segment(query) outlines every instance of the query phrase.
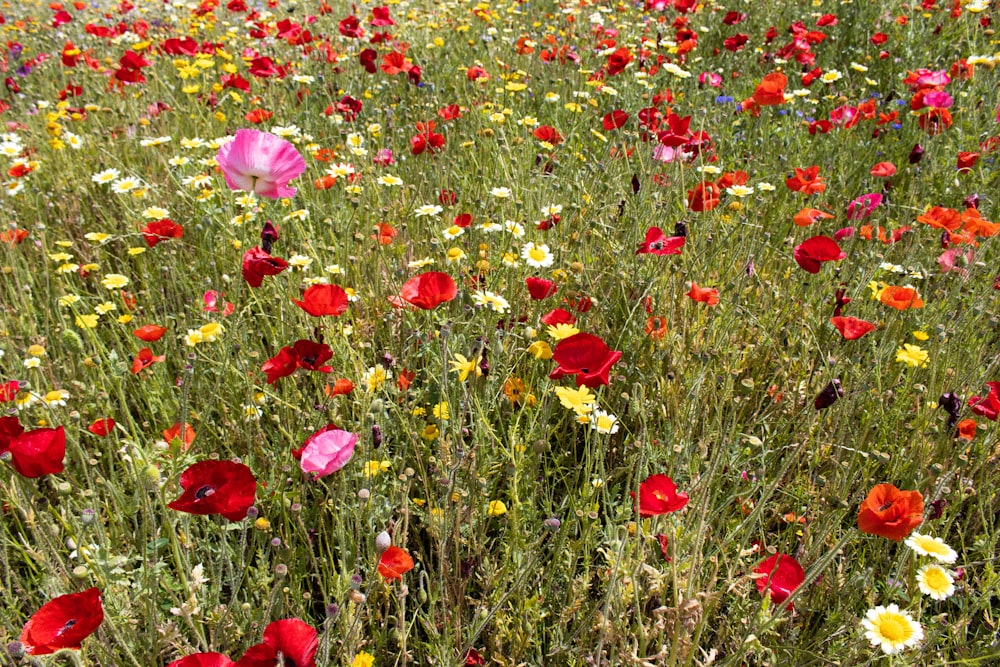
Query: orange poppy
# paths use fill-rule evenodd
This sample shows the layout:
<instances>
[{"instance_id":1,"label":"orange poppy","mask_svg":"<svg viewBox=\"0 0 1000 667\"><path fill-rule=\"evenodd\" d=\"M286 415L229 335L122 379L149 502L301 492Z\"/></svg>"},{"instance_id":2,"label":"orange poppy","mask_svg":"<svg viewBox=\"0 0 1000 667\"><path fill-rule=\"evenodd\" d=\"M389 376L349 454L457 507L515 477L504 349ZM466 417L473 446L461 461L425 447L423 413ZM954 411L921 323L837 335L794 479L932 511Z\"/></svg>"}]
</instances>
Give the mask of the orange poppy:
<instances>
[{"instance_id":1,"label":"orange poppy","mask_svg":"<svg viewBox=\"0 0 1000 667\"><path fill-rule=\"evenodd\" d=\"M883 304L898 310L906 310L912 308L922 308L924 305L924 301L920 299L918 293L915 289L908 287L889 286L882 290L879 299Z\"/></svg>"},{"instance_id":2,"label":"orange poppy","mask_svg":"<svg viewBox=\"0 0 1000 667\"><path fill-rule=\"evenodd\" d=\"M382 553L377 566L378 571L386 580L401 579L403 574L413 569L414 565L414 561L407 551L397 546L391 546Z\"/></svg>"},{"instance_id":3,"label":"orange poppy","mask_svg":"<svg viewBox=\"0 0 1000 667\"><path fill-rule=\"evenodd\" d=\"M377 232L377 238L374 234L371 238L376 238L381 245L390 245L397 234L397 232L389 223L376 223L375 227Z\"/></svg>"},{"instance_id":4,"label":"orange poppy","mask_svg":"<svg viewBox=\"0 0 1000 667\"><path fill-rule=\"evenodd\" d=\"M974 208L967 208L961 214L961 219L963 223L962 231L970 233L978 237L988 237L996 235L1000 232L1000 223L995 223L984 220L978 210Z\"/></svg>"},{"instance_id":5,"label":"orange poppy","mask_svg":"<svg viewBox=\"0 0 1000 667\"><path fill-rule=\"evenodd\" d=\"M354 385L352 381L346 378L339 378L331 385L327 384L324 388L324 393L329 399L339 395L346 395L351 393L354 389Z\"/></svg>"},{"instance_id":6,"label":"orange poppy","mask_svg":"<svg viewBox=\"0 0 1000 667\"><path fill-rule=\"evenodd\" d=\"M183 449L187 450L192 444L196 434L191 425L186 423L183 424L183 438L181 438L182 427L180 421L169 428L163 431L162 434L166 442L170 443L177 439L182 443Z\"/></svg>"},{"instance_id":7,"label":"orange poppy","mask_svg":"<svg viewBox=\"0 0 1000 667\"><path fill-rule=\"evenodd\" d=\"M921 523L924 509L923 496L917 491L901 491L891 484L880 484L875 486L861 504L857 520L859 529L863 532L881 536L894 541L900 541L906 537Z\"/></svg>"},{"instance_id":8,"label":"orange poppy","mask_svg":"<svg viewBox=\"0 0 1000 667\"><path fill-rule=\"evenodd\" d=\"M657 316L648 318L645 327L645 334L651 338L656 339L663 339L667 331L666 321L664 317Z\"/></svg>"},{"instance_id":9,"label":"orange poppy","mask_svg":"<svg viewBox=\"0 0 1000 667\"><path fill-rule=\"evenodd\" d=\"M938 206L934 206L925 213L917 217L917 221L930 225L931 227L943 229L950 231L956 231L962 224L962 216L954 209Z\"/></svg>"},{"instance_id":10,"label":"orange poppy","mask_svg":"<svg viewBox=\"0 0 1000 667\"><path fill-rule=\"evenodd\" d=\"M965 440L970 440L974 439L976 433L977 425L976 421L972 419L966 419L958 422L957 427L958 437Z\"/></svg>"},{"instance_id":11,"label":"orange poppy","mask_svg":"<svg viewBox=\"0 0 1000 667\"><path fill-rule=\"evenodd\" d=\"M709 306L714 306L718 304L720 299L718 290L714 288L703 288L698 286L697 283L692 281L690 290L687 294L693 301L706 303Z\"/></svg>"},{"instance_id":12,"label":"orange poppy","mask_svg":"<svg viewBox=\"0 0 1000 667\"><path fill-rule=\"evenodd\" d=\"M784 99L785 89L788 81L786 76L780 72L773 72L766 75L756 89L751 99L758 105L763 106L770 106L784 104Z\"/></svg>"},{"instance_id":13,"label":"orange poppy","mask_svg":"<svg viewBox=\"0 0 1000 667\"><path fill-rule=\"evenodd\" d=\"M797 226L804 227L809 226L822 219L832 219L834 216L821 210L807 207L802 209L793 217L793 221Z\"/></svg>"}]
</instances>

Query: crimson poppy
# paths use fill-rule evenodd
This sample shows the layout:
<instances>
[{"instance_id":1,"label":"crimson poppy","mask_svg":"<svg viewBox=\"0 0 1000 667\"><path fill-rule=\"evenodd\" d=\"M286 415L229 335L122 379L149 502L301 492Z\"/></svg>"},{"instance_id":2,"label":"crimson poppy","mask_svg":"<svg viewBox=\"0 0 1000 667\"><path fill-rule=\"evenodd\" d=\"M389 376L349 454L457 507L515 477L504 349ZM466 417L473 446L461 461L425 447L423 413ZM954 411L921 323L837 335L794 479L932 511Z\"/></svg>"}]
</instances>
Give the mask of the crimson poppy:
<instances>
[{"instance_id":1,"label":"crimson poppy","mask_svg":"<svg viewBox=\"0 0 1000 667\"><path fill-rule=\"evenodd\" d=\"M328 345L301 338L291 346L283 347L277 354L262 365L261 370L267 374L267 383L272 384L282 377L290 375L298 368L326 373L332 372L332 366L322 365L334 355Z\"/></svg>"},{"instance_id":2,"label":"crimson poppy","mask_svg":"<svg viewBox=\"0 0 1000 667\"><path fill-rule=\"evenodd\" d=\"M25 431L17 416L5 416L0 418L0 454L7 452L11 441Z\"/></svg>"},{"instance_id":3,"label":"crimson poppy","mask_svg":"<svg viewBox=\"0 0 1000 667\"><path fill-rule=\"evenodd\" d=\"M797 264L805 271L814 274L819 272L822 262L843 260L847 254L842 251L836 241L826 236L816 236L808 239L794 248L794 258Z\"/></svg>"},{"instance_id":4,"label":"crimson poppy","mask_svg":"<svg viewBox=\"0 0 1000 667\"><path fill-rule=\"evenodd\" d=\"M457 295L457 287L450 275L442 272L428 272L412 277L402 287L399 295L401 299L421 309L428 310L432 309L443 303L453 300Z\"/></svg>"},{"instance_id":5,"label":"crimson poppy","mask_svg":"<svg viewBox=\"0 0 1000 667\"><path fill-rule=\"evenodd\" d=\"M64 427L60 426L56 428L42 428L31 431L22 431L9 440L6 449L11 455L11 465L18 474L28 478L35 478L50 474L58 474L64 470L63 459L65 455L66 442Z\"/></svg>"},{"instance_id":6,"label":"crimson poppy","mask_svg":"<svg viewBox=\"0 0 1000 667\"><path fill-rule=\"evenodd\" d=\"M133 361L131 372L136 375L141 371L151 366L156 363L165 361L165 355L154 356L150 348L144 346L137 354Z\"/></svg>"},{"instance_id":7,"label":"crimson poppy","mask_svg":"<svg viewBox=\"0 0 1000 667\"><path fill-rule=\"evenodd\" d=\"M972 396L968 401L971 411L975 414L986 418L991 421L997 421L1000 410L1000 382L989 382L984 385L989 389L987 396Z\"/></svg>"},{"instance_id":8,"label":"crimson poppy","mask_svg":"<svg viewBox=\"0 0 1000 667\"><path fill-rule=\"evenodd\" d=\"M892 484L880 484L875 486L861 504L857 520L859 529L863 532L881 536L894 541L901 541L922 523L922 517L924 509L923 496L917 491L901 491Z\"/></svg>"},{"instance_id":9,"label":"crimson poppy","mask_svg":"<svg viewBox=\"0 0 1000 667\"><path fill-rule=\"evenodd\" d=\"M554 281L534 276L526 278L526 284L530 297L534 300L542 300L551 296L557 293L558 287Z\"/></svg>"},{"instance_id":10,"label":"crimson poppy","mask_svg":"<svg viewBox=\"0 0 1000 667\"><path fill-rule=\"evenodd\" d=\"M814 409L821 410L830 406L842 397L844 393L840 380L836 378L829 382L814 400Z\"/></svg>"},{"instance_id":11,"label":"crimson poppy","mask_svg":"<svg viewBox=\"0 0 1000 667\"><path fill-rule=\"evenodd\" d=\"M100 418L93 421L87 428L90 433L102 437L109 435L113 430L116 424L114 420L110 418Z\"/></svg>"},{"instance_id":12,"label":"crimson poppy","mask_svg":"<svg viewBox=\"0 0 1000 667\"><path fill-rule=\"evenodd\" d=\"M835 316L829 320L838 330L845 340L855 340L876 329L874 324L858 318L847 316Z\"/></svg>"},{"instance_id":13,"label":"crimson poppy","mask_svg":"<svg viewBox=\"0 0 1000 667\"><path fill-rule=\"evenodd\" d=\"M719 293L716 288L707 288L699 287L697 283L692 281L690 290L686 293L693 301L705 303L709 306L714 306L718 304L720 300Z\"/></svg>"},{"instance_id":14,"label":"crimson poppy","mask_svg":"<svg viewBox=\"0 0 1000 667\"><path fill-rule=\"evenodd\" d=\"M823 178L818 176L819 170L819 166L812 166L805 169L795 168L793 176L786 179L786 186L791 190L807 194L818 194L825 191L826 185Z\"/></svg>"},{"instance_id":15,"label":"crimson poppy","mask_svg":"<svg viewBox=\"0 0 1000 667\"><path fill-rule=\"evenodd\" d=\"M318 632L311 626L296 617L272 622L264 630L262 643L250 647L237 663L237 667L274 667L284 665L294 665L298 667L315 667L315 657L318 647Z\"/></svg>"},{"instance_id":16,"label":"crimson poppy","mask_svg":"<svg viewBox=\"0 0 1000 667\"><path fill-rule=\"evenodd\" d=\"M560 308L556 308L543 315L540 319L541 323L547 326L556 326L560 324L568 324L572 325L576 322L576 318L571 313L564 309Z\"/></svg>"},{"instance_id":17,"label":"crimson poppy","mask_svg":"<svg viewBox=\"0 0 1000 667\"><path fill-rule=\"evenodd\" d=\"M347 310L349 299L344 289L336 285L328 284L316 284L306 288L301 301L292 299L292 301L310 315L314 317L319 317L329 315L338 316Z\"/></svg>"},{"instance_id":18,"label":"crimson poppy","mask_svg":"<svg viewBox=\"0 0 1000 667\"><path fill-rule=\"evenodd\" d=\"M219 514L231 521L238 521L245 518L248 510L254 501L257 485L254 475L246 465L227 460L208 460L192 464L182 473L179 482L183 492L179 498L168 504L168 508L196 515Z\"/></svg>"},{"instance_id":19,"label":"crimson poppy","mask_svg":"<svg viewBox=\"0 0 1000 667\"><path fill-rule=\"evenodd\" d=\"M46 603L34 613L25 625L20 636L20 641L29 655L48 655L63 649L79 650L83 640L97 630L103 620L103 610L100 590L94 587L81 592L59 596Z\"/></svg>"},{"instance_id":20,"label":"crimson poppy","mask_svg":"<svg viewBox=\"0 0 1000 667\"><path fill-rule=\"evenodd\" d=\"M166 218L160 220L148 223L141 230L142 236L149 247L154 247L162 241L174 238L182 238L184 231L183 227L170 219Z\"/></svg>"},{"instance_id":21,"label":"crimson poppy","mask_svg":"<svg viewBox=\"0 0 1000 667\"><path fill-rule=\"evenodd\" d=\"M669 237L658 227L653 226L647 231L644 242L640 244L635 253L636 254L673 255L681 254L681 250L686 242L686 236L673 236Z\"/></svg>"},{"instance_id":22,"label":"crimson poppy","mask_svg":"<svg viewBox=\"0 0 1000 667\"><path fill-rule=\"evenodd\" d=\"M272 256L261 248L255 246L245 252L242 265L242 275L251 288L257 288L261 286L265 276L271 276L279 274L288 267L287 262L281 258Z\"/></svg>"},{"instance_id":23,"label":"crimson poppy","mask_svg":"<svg viewBox=\"0 0 1000 667\"><path fill-rule=\"evenodd\" d=\"M689 500L689 496L685 492L677 492L675 482L665 474L658 473L649 476L639 486L639 493L637 503L637 507L640 517L650 517L675 512L685 507ZM630 492L631 497L636 500L636 493Z\"/></svg>"},{"instance_id":24,"label":"crimson poppy","mask_svg":"<svg viewBox=\"0 0 1000 667\"><path fill-rule=\"evenodd\" d=\"M159 325L153 324L145 325L133 331L133 335L145 342L154 342L160 339L166 333L167 329Z\"/></svg>"},{"instance_id":25,"label":"crimson poppy","mask_svg":"<svg viewBox=\"0 0 1000 667\"><path fill-rule=\"evenodd\" d=\"M203 653L192 654L168 664L167 667L231 667L236 664L227 656L220 653L209 652Z\"/></svg>"},{"instance_id":26,"label":"crimson poppy","mask_svg":"<svg viewBox=\"0 0 1000 667\"><path fill-rule=\"evenodd\" d=\"M603 117L602 122L604 129L608 131L619 129L624 126L629 119L629 114L621 110L614 110Z\"/></svg>"},{"instance_id":27,"label":"crimson poppy","mask_svg":"<svg viewBox=\"0 0 1000 667\"><path fill-rule=\"evenodd\" d=\"M16 380L12 380L5 383L0 384L0 402L8 402L13 401L20 390L20 383Z\"/></svg>"},{"instance_id":28,"label":"crimson poppy","mask_svg":"<svg viewBox=\"0 0 1000 667\"><path fill-rule=\"evenodd\" d=\"M758 576L755 581L758 591L762 594L769 594L772 601L776 604L783 604L805 580L805 573L801 565L793 557L780 553L771 556L762 562L754 569L754 573ZM790 603L789 608L794 608Z\"/></svg>"},{"instance_id":29,"label":"crimson poppy","mask_svg":"<svg viewBox=\"0 0 1000 667\"><path fill-rule=\"evenodd\" d=\"M558 379L566 375L575 375L577 386L585 386L593 388L609 384L609 374L611 367L622 357L622 351L612 351L601 338L595 335L581 332L560 340L553 351L553 359L558 365L549 375L549 379Z\"/></svg>"},{"instance_id":30,"label":"crimson poppy","mask_svg":"<svg viewBox=\"0 0 1000 667\"><path fill-rule=\"evenodd\" d=\"M414 565L414 561L407 551L397 546L392 545L381 554L377 567L379 574L383 576L386 580L401 579L403 574L413 569Z\"/></svg>"}]
</instances>

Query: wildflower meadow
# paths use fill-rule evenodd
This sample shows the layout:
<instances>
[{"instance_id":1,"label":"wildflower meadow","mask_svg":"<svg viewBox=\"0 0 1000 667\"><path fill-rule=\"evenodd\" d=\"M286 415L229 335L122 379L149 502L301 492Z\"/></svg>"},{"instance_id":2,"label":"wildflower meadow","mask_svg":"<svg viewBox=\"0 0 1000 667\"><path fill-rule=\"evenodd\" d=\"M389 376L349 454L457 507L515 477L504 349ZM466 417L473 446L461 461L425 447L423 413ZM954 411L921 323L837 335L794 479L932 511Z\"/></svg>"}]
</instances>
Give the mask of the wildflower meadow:
<instances>
[{"instance_id":1,"label":"wildflower meadow","mask_svg":"<svg viewBox=\"0 0 1000 667\"><path fill-rule=\"evenodd\" d=\"M1000 91L1000 2L987 0L377 0L9 0L0 5L0 491L0 666L152 667L653 666L1000 665Z\"/></svg>"}]
</instances>

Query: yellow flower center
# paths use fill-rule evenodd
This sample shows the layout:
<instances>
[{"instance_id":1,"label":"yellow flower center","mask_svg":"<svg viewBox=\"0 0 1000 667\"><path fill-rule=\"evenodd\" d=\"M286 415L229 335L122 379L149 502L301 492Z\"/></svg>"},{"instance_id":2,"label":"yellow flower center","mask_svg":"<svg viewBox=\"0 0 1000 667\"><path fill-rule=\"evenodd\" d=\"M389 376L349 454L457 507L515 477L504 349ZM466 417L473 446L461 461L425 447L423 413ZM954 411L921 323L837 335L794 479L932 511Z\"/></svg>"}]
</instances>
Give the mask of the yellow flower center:
<instances>
[{"instance_id":1,"label":"yellow flower center","mask_svg":"<svg viewBox=\"0 0 1000 667\"><path fill-rule=\"evenodd\" d=\"M886 615L882 617L879 627L880 634L891 642L900 642L908 639L912 631L911 627L902 617L895 615Z\"/></svg>"},{"instance_id":2,"label":"yellow flower center","mask_svg":"<svg viewBox=\"0 0 1000 667\"><path fill-rule=\"evenodd\" d=\"M948 589L949 585L948 579L942 570L935 568L929 568L924 573L924 581L928 588L937 591L944 591Z\"/></svg>"}]
</instances>

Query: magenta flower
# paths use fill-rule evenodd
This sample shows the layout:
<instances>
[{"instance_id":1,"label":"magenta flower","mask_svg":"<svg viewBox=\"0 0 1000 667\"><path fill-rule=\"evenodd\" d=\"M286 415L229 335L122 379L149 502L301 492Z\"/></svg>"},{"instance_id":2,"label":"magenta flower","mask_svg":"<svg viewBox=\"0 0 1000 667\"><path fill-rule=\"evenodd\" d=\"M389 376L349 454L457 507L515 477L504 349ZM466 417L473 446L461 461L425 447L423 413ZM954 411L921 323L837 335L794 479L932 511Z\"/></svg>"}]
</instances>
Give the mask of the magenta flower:
<instances>
[{"instance_id":1,"label":"magenta flower","mask_svg":"<svg viewBox=\"0 0 1000 667\"><path fill-rule=\"evenodd\" d=\"M847 211L847 218L852 221L861 219L869 216L883 202L883 195L878 193L867 193L855 199L848 204Z\"/></svg>"},{"instance_id":2,"label":"magenta flower","mask_svg":"<svg viewBox=\"0 0 1000 667\"><path fill-rule=\"evenodd\" d=\"M225 176L229 189L252 192L274 199L294 196L297 190L287 186L288 182L301 174L306 166L304 159L290 143L272 134L251 129L237 130L234 140L220 147L216 159Z\"/></svg>"},{"instance_id":3,"label":"magenta flower","mask_svg":"<svg viewBox=\"0 0 1000 667\"><path fill-rule=\"evenodd\" d=\"M327 426L307 438L301 451L300 468L306 473L313 473L316 479L337 471L344 467L352 456L359 437L357 434L345 431Z\"/></svg>"}]
</instances>

